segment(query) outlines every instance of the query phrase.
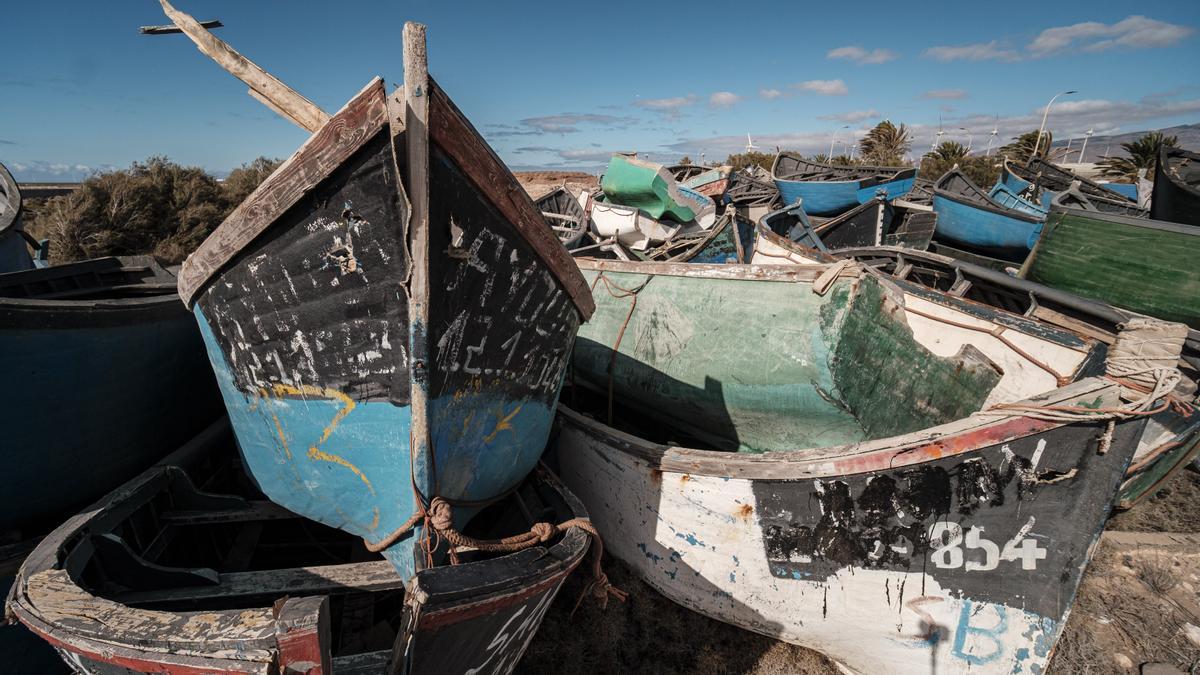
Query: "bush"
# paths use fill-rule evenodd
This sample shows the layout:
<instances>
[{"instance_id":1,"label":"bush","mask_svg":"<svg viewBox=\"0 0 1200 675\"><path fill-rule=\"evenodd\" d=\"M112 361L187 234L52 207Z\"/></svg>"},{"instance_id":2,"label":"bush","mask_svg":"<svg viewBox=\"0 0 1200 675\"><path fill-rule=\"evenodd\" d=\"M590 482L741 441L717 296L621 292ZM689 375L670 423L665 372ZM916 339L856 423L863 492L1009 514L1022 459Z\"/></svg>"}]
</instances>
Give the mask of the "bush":
<instances>
[{"instance_id":1,"label":"bush","mask_svg":"<svg viewBox=\"0 0 1200 675\"><path fill-rule=\"evenodd\" d=\"M963 157L941 157L930 154L926 154L922 159L918 172L919 177L933 181L937 180L956 165L975 183L986 190L991 188L999 178L1001 158L996 156L986 157L976 155Z\"/></svg>"},{"instance_id":2,"label":"bush","mask_svg":"<svg viewBox=\"0 0 1200 675\"><path fill-rule=\"evenodd\" d=\"M104 256L150 254L170 263L179 263L199 245L250 192L278 165L278 161L260 158L231 172L229 179L222 184L198 167L184 167L164 157L152 157L143 162L135 162L129 169L106 172L89 178L72 194L51 199L38 209L27 229L50 239L50 262L57 264Z\"/></svg>"}]
</instances>

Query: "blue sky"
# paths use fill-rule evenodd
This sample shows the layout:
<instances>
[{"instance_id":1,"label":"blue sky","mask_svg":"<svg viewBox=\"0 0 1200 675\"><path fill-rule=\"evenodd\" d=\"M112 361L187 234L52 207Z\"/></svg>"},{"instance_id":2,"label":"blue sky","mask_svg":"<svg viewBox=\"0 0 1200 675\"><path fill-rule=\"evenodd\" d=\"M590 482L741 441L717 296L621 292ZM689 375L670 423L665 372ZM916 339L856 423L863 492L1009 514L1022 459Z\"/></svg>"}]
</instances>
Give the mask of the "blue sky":
<instances>
[{"instance_id":1,"label":"blue sky","mask_svg":"<svg viewBox=\"0 0 1200 675\"><path fill-rule=\"evenodd\" d=\"M745 147L747 133L767 152L778 146L809 152L827 152L832 131L841 127L838 145L884 117L908 123L916 131L915 153L927 150L940 121L949 138L982 146L995 125L1001 142L1022 129L1036 128L1048 97L1067 88L1080 92L1056 102L1048 123L1058 139L1094 128L1097 134L1200 122L1200 2L1114 2L1005 4L1002 19L994 3L954 3L953 8L929 9L916 3L819 3L691 2L684 11L675 3L307 2L272 0L177 0L176 7L202 20L219 17L226 25L215 34L332 113L376 74L398 83L402 75L400 29L408 18L428 24L431 72L513 168L555 167L595 170L612 150L633 150L670 162L685 154L714 161ZM6 9L0 32L0 157L21 180L75 179L96 168L119 167L157 153L220 173L260 155L286 157L306 136L246 95L246 88L199 53L183 35L140 36L137 26L167 23L156 0L122 0L115 2L19 2Z\"/></svg>"}]
</instances>

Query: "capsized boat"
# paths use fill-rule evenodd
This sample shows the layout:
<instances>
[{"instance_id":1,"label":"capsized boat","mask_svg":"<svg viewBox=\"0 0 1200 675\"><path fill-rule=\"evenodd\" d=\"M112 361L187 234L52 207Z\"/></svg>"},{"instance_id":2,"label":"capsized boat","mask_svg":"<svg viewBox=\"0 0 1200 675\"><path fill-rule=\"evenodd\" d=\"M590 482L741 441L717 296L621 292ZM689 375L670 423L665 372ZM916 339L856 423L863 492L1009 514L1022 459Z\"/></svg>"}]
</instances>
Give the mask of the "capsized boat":
<instances>
[{"instance_id":1,"label":"capsized boat","mask_svg":"<svg viewBox=\"0 0 1200 675\"><path fill-rule=\"evenodd\" d=\"M514 490L535 466L544 448L577 326L593 311L592 297L577 267L517 181L427 71L424 26L408 22L404 27L405 87L389 95L377 77L331 118L280 82L265 92L293 120L311 119L312 137L229 216L184 264L180 284L182 299L193 309L248 469L270 499L296 513L366 539L407 578L442 554L431 545L429 509L437 498L453 506L454 523L461 525L483 506ZM241 74L256 67L163 0L168 16L208 53L241 60L225 67Z\"/></svg>"},{"instance_id":2,"label":"capsized boat","mask_svg":"<svg viewBox=\"0 0 1200 675\"><path fill-rule=\"evenodd\" d=\"M718 202L722 202L730 183L732 170L730 166L712 167L690 164L681 164L666 167L675 180L683 185L709 197Z\"/></svg>"},{"instance_id":3,"label":"capsized boat","mask_svg":"<svg viewBox=\"0 0 1200 675\"><path fill-rule=\"evenodd\" d=\"M752 165L740 171L735 171L731 174L730 183L725 195L725 202L743 218L753 223L758 223L761 218L768 213L779 208L781 201L778 189L771 179L768 171L757 165Z\"/></svg>"},{"instance_id":4,"label":"capsized boat","mask_svg":"<svg viewBox=\"0 0 1200 675\"><path fill-rule=\"evenodd\" d=\"M863 273L848 261L837 265L739 268L580 261L596 285L597 312L578 339L573 373L580 388L575 404L560 405L560 432L553 446L565 481L587 506L614 554L665 596L710 617L823 652L853 672L950 673L1041 672L1061 631L1082 574L1150 412L1180 380L1176 353L1158 357L1139 348L1149 333L1180 349L1182 326L1152 321L1131 324L1104 361L1100 342L942 294ZM1151 394L1124 387L1113 378L1131 363L1111 356L1129 356L1155 372Z\"/></svg>"},{"instance_id":5,"label":"capsized boat","mask_svg":"<svg viewBox=\"0 0 1200 675\"><path fill-rule=\"evenodd\" d=\"M1071 187L1072 183L1079 183L1077 190L1086 195L1097 196L1112 200L1125 200L1136 203L1136 185L1127 185L1135 189L1132 198L1113 183L1104 184L1096 182L1058 165L1038 157L1030 158L1027 163L1014 162L1004 157L998 184L1003 185L1012 192L1047 209L1055 196Z\"/></svg>"},{"instance_id":6,"label":"capsized boat","mask_svg":"<svg viewBox=\"0 0 1200 675\"><path fill-rule=\"evenodd\" d=\"M1153 196L1150 207L1150 218L1157 220L1195 226L1200 226L1200 153L1165 146L1160 149L1154 181Z\"/></svg>"},{"instance_id":7,"label":"capsized boat","mask_svg":"<svg viewBox=\"0 0 1200 675\"><path fill-rule=\"evenodd\" d=\"M35 266L30 250L30 244L36 250L41 247L24 230L20 216L22 211L22 196L18 185L6 167L0 162L0 273L21 271L31 269Z\"/></svg>"},{"instance_id":8,"label":"capsized boat","mask_svg":"<svg viewBox=\"0 0 1200 675\"><path fill-rule=\"evenodd\" d=\"M683 223L694 221L703 223L708 215L715 211L715 203L710 197L678 183L666 167L631 155L614 154L600 182L604 202L638 209L653 219L660 219Z\"/></svg>"},{"instance_id":9,"label":"capsized boat","mask_svg":"<svg viewBox=\"0 0 1200 675\"><path fill-rule=\"evenodd\" d=\"M882 191L889 200L904 195L911 189L916 173L916 168L865 166L867 165L840 166L811 161L796 153L782 152L775 157L771 173L785 204L794 203L798 198L803 200L809 215L837 215L854 206L868 201Z\"/></svg>"},{"instance_id":10,"label":"capsized boat","mask_svg":"<svg viewBox=\"0 0 1200 675\"><path fill-rule=\"evenodd\" d=\"M543 195L535 200L535 205L547 222L547 226L554 232L563 246L570 251L590 244L592 240L590 222L588 215L573 192L565 186L560 186Z\"/></svg>"},{"instance_id":11,"label":"capsized boat","mask_svg":"<svg viewBox=\"0 0 1200 675\"><path fill-rule=\"evenodd\" d=\"M390 563L364 549L362 539L298 516L265 499L236 463L237 451L228 421L221 419L165 459L66 522L44 539L27 559L8 598L8 612L52 646L75 671L93 673L508 673L514 669L565 579L587 554L589 535L578 526L556 532L533 548L503 554L459 549L459 564L423 570L411 578L401 577ZM529 530L534 523L587 517L581 504L551 473L539 469L510 495L475 517L465 534L490 538Z\"/></svg>"},{"instance_id":12,"label":"capsized boat","mask_svg":"<svg viewBox=\"0 0 1200 675\"><path fill-rule=\"evenodd\" d=\"M1027 208L1019 209L1006 206L992 198L988 192L978 186L959 169L952 169L937 181L934 188L933 209L938 216L935 238L995 257L1018 261L1023 260L1040 236L1045 214Z\"/></svg>"},{"instance_id":13,"label":"capsized boat","mask_svg":"<svg viewBox=\"0 0 1200 675\"><path fill-rule=\"evenodd\" d=\"M17 530L27 537L43 534L70 511L106 493L182 443L220 414L221 405L197 327L176 293L177 277L148 256L103 258L0 275L0 369L9 384L0 390L5 431L0 476L0 531Z\"/></svg>"}]
</instances>

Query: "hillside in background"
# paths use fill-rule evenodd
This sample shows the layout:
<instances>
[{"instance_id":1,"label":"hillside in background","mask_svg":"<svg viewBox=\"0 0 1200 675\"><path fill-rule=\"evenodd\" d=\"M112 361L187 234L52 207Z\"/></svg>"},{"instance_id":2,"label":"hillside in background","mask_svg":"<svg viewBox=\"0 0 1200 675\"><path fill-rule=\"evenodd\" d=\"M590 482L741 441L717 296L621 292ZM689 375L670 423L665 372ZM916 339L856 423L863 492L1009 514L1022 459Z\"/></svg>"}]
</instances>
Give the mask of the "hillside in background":
<instances>
[{"instance_id":1,"label":"hillside in background","mask_svg":"<svg viewBox=\"0 0 1200 675\"><path fill-rule=\"evenodd\" d=\"M1152 129L1105 136L1093 135L1086 145L1086 157L1081 160L1078 156L1078 151L1082 145L1082 138L1074 138L1071 142L1070 162L1095 162L1104 157L1107 150L1111 156L1122 156L1126 154L1121 147L1121 143L1132 142ZM1181 125L1160 129L1165 136L1178 136L1178 147L1200 151L1200 123ZM1066 148L1069 139L1056 139L1051 147L1058 148Z\"/></svg>"}]
</instances>

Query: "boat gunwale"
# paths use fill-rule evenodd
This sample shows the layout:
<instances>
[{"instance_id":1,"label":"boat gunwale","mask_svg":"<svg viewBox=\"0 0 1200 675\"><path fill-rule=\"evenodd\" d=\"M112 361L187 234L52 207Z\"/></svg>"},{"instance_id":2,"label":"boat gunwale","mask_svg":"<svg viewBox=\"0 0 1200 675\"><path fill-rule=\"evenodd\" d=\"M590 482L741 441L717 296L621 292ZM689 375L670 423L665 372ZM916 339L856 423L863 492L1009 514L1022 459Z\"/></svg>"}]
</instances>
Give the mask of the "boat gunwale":
<instances>
[{"instance_id":1,"label":"boat gunwale","mask_svg":"<svg viewBox=\"0 0 1200 675\"><path fill-rule=\"evenodd\" d=\"M610 426L579 412L560 402L557 416L595 438L607 441L610 447L648 463L653 468L675 473L749 480L798 480L874 473L970 453L979 449L1082 422L1059 422L1045 421L1018 414L976 412L966 417L901 435L832 446L770 451L756 454L693 448L659 444ZM1029 405L1051 405L1093 394L1116 394L1120 385L1104 377L1090 377L1018 402ZM950 447L947 442L959 440L955 447Z\"/></svg>"},{"instance_id":2,"label":"boat gunwale","mask_svg":"<svg viewBox=\"0 0 1200 675\"><path fill-rule=\"evenodd\" d=\"M19 185L4 164L0 162L0 190L4 195L9 207L0 218L0 236L10 231L18 231L14 225L18 222L23 209L23 200Z\"/></svg>"},{"instance_id":3,"label":"boat gunwale","mask_svg":"<svg viewBox=\"0 0 1200 675\"><path fill-rule=\"evenodd\" d=\"M586 271L640 274L645 275L755 281L788 282L811 282L816 280L836 262L807 265L784 264L772 265L746 264L742 265L609 260L580 257L575 259L580 269ZM838 278L858 278L859 272L851 266L839 272Z\"/></svg>"},{"instance_id":4,"label":"boat gunwale","mask_svg":"<svg viewBox=\"0 0 1200 675\"><path fill-rule=\"evenodd\" d=\"M1032 157L1025 163L1016 162L1005 155L1002 161L1001 183L1003 180L1003 173L1006 172L1023 181L1031 184L1035 182L1037 170L1032 168L1035 163L1047 165L1050 171L1055 172L1050 177L1060 181L1066 181L1068 187L1056 188L1039 185L1043 190L1049 190L1053 192L1060 192L1068 190L1071 182L1077 181L1091 189L1101 191L1104 195L1097 195L1114 201L1127 202L1135 206L1138 200L1130 198L1078 173L1062 167L1039 157ZM1027 177L1033 172L1033 177Z\"/></svg>"},{"instance_id":5,"label":"boat gunwale","mask_svg":"<svg viewBox=\"0 0 1200 675\"><path fill-rule=\"evenodd\" d=\"M791 151L780 151L774 158L770 172L773 180L795 183L848 184L857 184L861 187L867 187L897 180L904 180L910 177L915 178L917 169L913 167L895 167L864 165L841 166L828 163L818 162L805 158L801 154ZM804 180L779 176L777 172L779 161L784 156L814 166L837 170L847 170L859 173L860 177L851 179L827 181ZM875 182L863 185L863 182L876 178Z\"/></svg>"},{"instance_id":6,"label":"boat gunwale","mask_svg":"<svg viewBox=\"0 0 1200 675\"><path fill-rule=\"evenodd\" d=\"M994 200L981 188L977 185L963 172L953 168L936 181L933 187L933 200L940 198L961 205L1036 225L1046 222L1047 215L1037 216L1015 209L1005 207ZM950 192L943 187L943 183L957 175L967 182L969 186L979 191L982 203L971 199L961 193Z\"/></svg>"},{"instance_id":7,"label":"boat gunwale","mask_svg":"<svg viewBox=\"0 0 1200 675\"><path fill-rule=\"evenodd\" d=\"M1200 226L1153 219L1148 217L1142 218L1120 214L1098 211L1093 211L1077 207L1067 206L1057 203L1052 203L1046 221L1048 230L1051 216L1056 214L1068 215L1112 222L1135 227L1200 237Z\"/></svg>"}]
</instances>

